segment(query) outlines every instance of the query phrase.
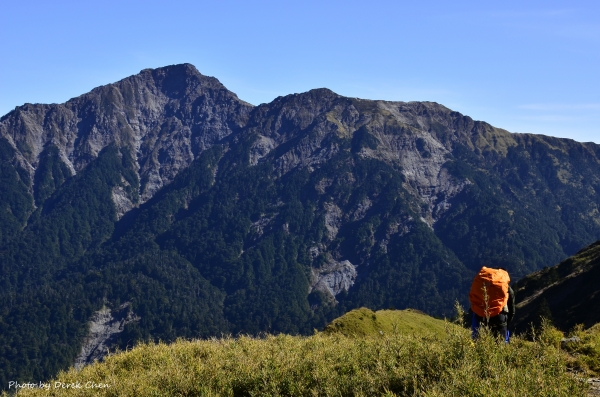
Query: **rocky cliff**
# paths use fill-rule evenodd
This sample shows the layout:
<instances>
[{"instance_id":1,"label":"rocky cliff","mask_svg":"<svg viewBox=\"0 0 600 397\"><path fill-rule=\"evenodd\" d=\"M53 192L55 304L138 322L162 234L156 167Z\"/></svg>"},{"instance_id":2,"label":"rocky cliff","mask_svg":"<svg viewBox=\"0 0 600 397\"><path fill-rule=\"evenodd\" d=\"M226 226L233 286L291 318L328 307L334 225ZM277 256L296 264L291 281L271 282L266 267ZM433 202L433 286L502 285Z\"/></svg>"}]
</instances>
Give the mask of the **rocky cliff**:
<instances>
[{"instance_id":1,"label":"rocky cliff","mask_svg":"<svg viewBox=\"0 0 600 397\"><path fill-rule=\"evenodd\" d=\"M203 151L246 124L252 106L240 100L215 78L201 75L193 65L184 64L157 69L148 69L115 83L96 88L90 92L59 105L26 104L5 115L0 122L0 136L6 139L16 151L15 163L28 172L32 191L39 189L35 184L40 162L49 147L57 147L56 156L66 165L72 176L84 168L107 146L113 144L128 149L133 159L140 183L139 190L139 201L131 204L137 205L146 201L164 185L170 183L180 170L186 167ZM115 204L124 212L133 205L126 202L132 200L117 189L114 193Z\"/></svg>"}]
</instances>

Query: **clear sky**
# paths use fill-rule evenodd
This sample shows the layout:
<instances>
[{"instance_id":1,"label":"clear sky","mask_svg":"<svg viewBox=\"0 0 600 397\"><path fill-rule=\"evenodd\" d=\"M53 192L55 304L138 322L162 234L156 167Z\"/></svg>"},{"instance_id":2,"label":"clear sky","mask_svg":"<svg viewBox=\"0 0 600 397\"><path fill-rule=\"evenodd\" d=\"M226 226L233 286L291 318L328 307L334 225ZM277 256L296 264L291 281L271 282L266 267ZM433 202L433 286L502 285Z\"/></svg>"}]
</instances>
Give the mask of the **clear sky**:
<instances>
[{"instance_id":1,"label":"clear sky","mask_svg":"<svg viewBox=\"0 0 600 397\"><path fill-rule=\"evenodd\" d=\"M126 1L50 1L4 1L0 2L0 115L26 103L61 103L101 85L113 82L145 69L186 62L194 64L202 74L214 76L242 99L254 104L269 102L278 96L326 86L342 96L405 101L420 100L435 101L471 117L514 132L529 132L600 143L600 1L590 1L490 1L436 0L404 1L354 0L204 1Z\"/></svg>"}]
</instances>

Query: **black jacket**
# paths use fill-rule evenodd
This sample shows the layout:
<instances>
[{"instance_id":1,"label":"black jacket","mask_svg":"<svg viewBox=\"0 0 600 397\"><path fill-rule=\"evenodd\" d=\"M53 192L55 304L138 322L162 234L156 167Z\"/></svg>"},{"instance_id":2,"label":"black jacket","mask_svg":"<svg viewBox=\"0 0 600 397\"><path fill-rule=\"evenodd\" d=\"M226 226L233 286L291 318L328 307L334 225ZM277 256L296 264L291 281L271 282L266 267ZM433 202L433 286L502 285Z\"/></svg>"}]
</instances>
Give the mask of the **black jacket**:
<instances>
[{"instance_id":1,"label":"black jacket","mask_svg":"<svg viewBox=\"0 0 600 397\"><path fill-rule=\"evenodd\" d=\"M512 320L515 314L516 306L516 297L513 289L509 286L508 288L509 296L507 305L508 307L508 322L509 324Z\"/></svg>"}]
</instances>

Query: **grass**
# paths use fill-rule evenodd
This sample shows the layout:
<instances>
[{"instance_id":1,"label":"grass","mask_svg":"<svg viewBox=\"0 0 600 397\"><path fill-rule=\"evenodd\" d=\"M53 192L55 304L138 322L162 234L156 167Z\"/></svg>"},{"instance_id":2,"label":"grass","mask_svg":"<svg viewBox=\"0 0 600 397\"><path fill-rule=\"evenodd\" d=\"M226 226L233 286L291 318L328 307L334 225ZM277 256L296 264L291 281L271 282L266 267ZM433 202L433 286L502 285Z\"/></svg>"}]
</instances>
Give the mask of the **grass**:
<instances>
[{"instance_id":1,"label":"grass","mask_svg":"<svg viewBox=\"0 0 600 397\"><path fill-rule=\"evenodd\" d=\"M335 113L333 112L329 112L327 113L326 114L327 120L334 124L338 127L338 131L337 133L339 137L346 137L346 138L351 136L350 133L337 118Z\"/></svg>"},{"instance_id":2,"label":"grass","mask_svg":"<svg viewBox=\"0 0 600 397\"><path fill-rule=\"evenodd\" d=\"M404 334L427 334L433 336L443 337L447 332L446 328L453 325L441 320L433 318L419 311L411 309L403 310L382 310L375 312L366 308L359 308L351 311L333 321L325 328L324 333L328 334L339 333L348 336L364 336L368 335L397 333Z\"/></svg>"},{"instance_id":3,"label":"grass","mask_svg":"<svg viewBox=\"0 0 600 397\"><path fill-rule=\"evenodd\" d=\"M568 373L564 353L554 345L552 335L548 336L548 330L542 330L535 343L516 338L506 345L483 330L479 341L472 343L468 330L446 323L444 333L408 334L396 331L349 337L338 332L321 333L308 337L282 335L257 338L245 337L176 342L172 344L142 344L129 351L109 356L104 362L87 366L79 372L73 369L59 374L56 380L49 382L49 389L22 389L17 396L303 396L586 396L587 384ZM109 386L104 388L86 388L87 382ZM54 388L58 386L73 384L77 386L78 381L81 388Z\"/></svg>"},{"instance_id":4,"label":"grass","mask_svg":"<svg viewBox=\"0 0 600 397\"><path fill-rule=\"evenodd\" d=\"M575 327L568 336L578 338L578 341L568 342L563 344L563 349L570 354L568 362L568 366L573 370L581 373L585 376L594 377L600 377L600 323L586 330L580 325Z\"/></svg>"}]
</instances>

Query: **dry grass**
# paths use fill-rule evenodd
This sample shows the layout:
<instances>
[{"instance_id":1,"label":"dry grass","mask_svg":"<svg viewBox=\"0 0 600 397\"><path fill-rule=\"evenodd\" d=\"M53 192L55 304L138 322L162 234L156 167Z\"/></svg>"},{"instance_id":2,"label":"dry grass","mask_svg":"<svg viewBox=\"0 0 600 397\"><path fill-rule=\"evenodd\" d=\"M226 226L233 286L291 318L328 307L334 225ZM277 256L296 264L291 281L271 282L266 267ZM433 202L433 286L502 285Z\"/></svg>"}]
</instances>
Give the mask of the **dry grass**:
<instances>
[{"instance_id":1,"label":"dry grass","mask_svg":"<svg viewBox=\"0 0 600 397\"><path fill-rule=\"evenodd\" d=\"M545 343L543 331L537 343L514 338L507 346L484 331L476 343L472 343L468 331L448 324L445 335L440 336L394 333L349 337L336 333L330 335L322 334L306 337L279 336L224 338L199 341L179 341L173 344L143 344L130 351L109 356L105 362L91 365L78 372L74 370L59 374L56 381L50 381L48 390L22 389L18 396L298 396L570 396L585 396L588 385L567 373L564 354L551 343ZM56 384L79 384L81 388L55 388ZM86 388L87 383L108 384L108 388Z\"/></svg>"}]
</instances>

